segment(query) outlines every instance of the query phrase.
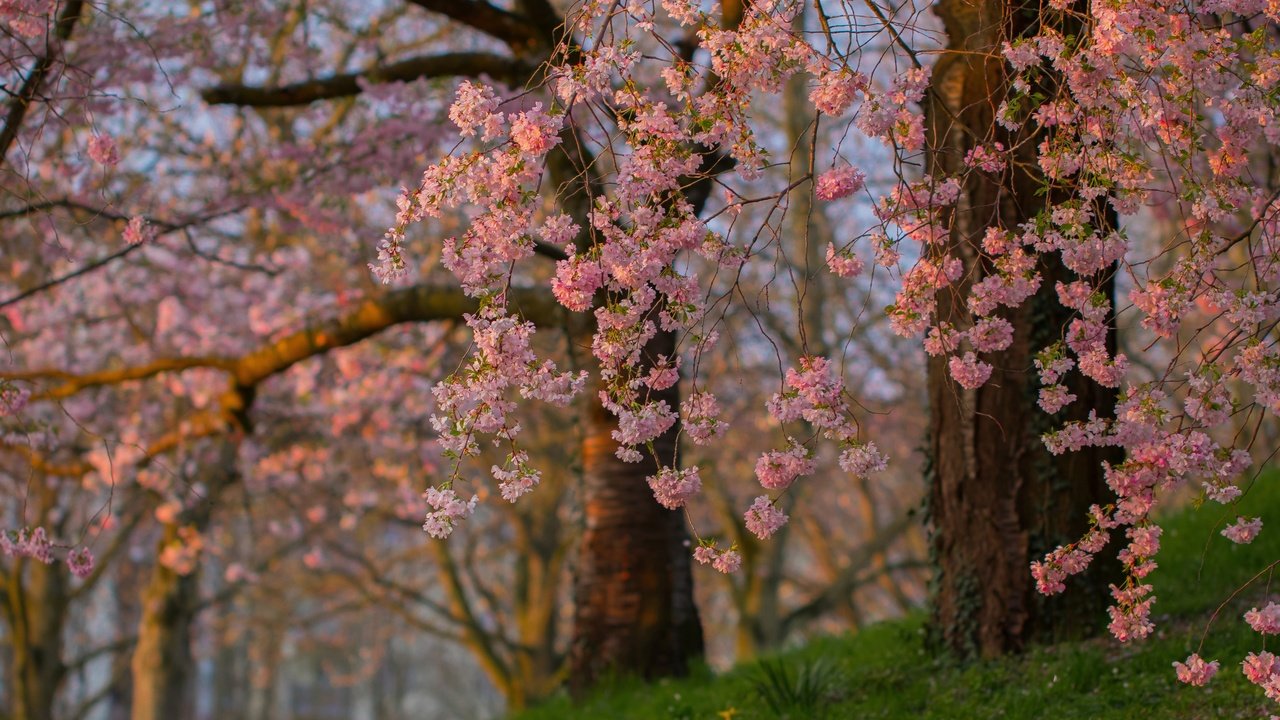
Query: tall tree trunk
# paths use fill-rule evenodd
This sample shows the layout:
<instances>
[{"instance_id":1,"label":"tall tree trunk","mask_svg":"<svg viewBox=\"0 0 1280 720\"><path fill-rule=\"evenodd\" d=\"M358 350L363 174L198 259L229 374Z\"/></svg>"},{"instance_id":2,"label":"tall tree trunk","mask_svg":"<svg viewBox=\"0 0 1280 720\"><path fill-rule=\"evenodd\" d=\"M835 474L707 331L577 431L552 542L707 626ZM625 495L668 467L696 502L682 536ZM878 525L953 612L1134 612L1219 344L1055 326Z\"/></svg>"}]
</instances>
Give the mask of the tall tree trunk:
<instances>
[{"instance_id":1,"label":"tall tree trunk","mask_svg":"<svg viewBox=\"0 0 1280 720\"><path fill-rule=\"evenodd\" d=\"M573 534L564 529L558 515L559 498L567 492L567 487L548 488L546 493L530 500L532 513L521 517L517 528L518 546L524 549L517 561L513 591L516 611L515 622L517 637L524 650L514 655L513 669L526 704L540 701L552 693L560 683L564 662L563 654L556 649L560 635L560 607L562 583L569 545L566 539ZM521 709L508 697L508 710ZM542 504L533 504L544 498Z\"/></svg>"},{"instance_id":2,"label":"tall tree trunk","mask_svg":"<svg viewBox=\"0 0 1280 720\"><path fill-rule=\"evenodd\" d=\"M5 604L13 656L9 686L12 697L11 711L13 720L53 720L56 693L67 673L62 656L62 638L68 602L68 574L65 566L60 563L49 565L33 560L18 560L14 565Z\"/></svg>"},{"instance_id":3,"label":"tall tree trunk","mask_svg":"<svg viewBox=\"0 0 1280 720\"><path fill-rule=\"evenodd\" d=\"M594 401L583 445L585 526L575 577L575 612L570 664L571 688L577 693L610 674L633 674L648 678L686 673L688 660L703 653L703 635L692 592L691 555L682 513L665 509L656 502L645 479L658 470L652 456L639 463L624 463L615 456L617 444L610 433L617 427L615 419ZM646 346L646 357L674 354L674 336L662 332ZM653 442L658 458L674 458L677 427ZM678 408L678 392L675 387L657 396Z\"/></svg>"},{"instance_id":4,"label":"tall tree trunk","mask_svg":"<svg viewBox=\"0 0 1280 720\"><path fill-rule=\"evenodd\" d=\"M988 657L1021 649L1028 641L1077 636L1100 626L1109 564L1102 563L1086 576L1075 578L1066 594L1047 601L1036 593L1028 565L1044 552L1079 537L1087 528L1087 507L1109 498L1100 463L1111 454L1094 448L1054 458L1044 448L1039 435L1059 421L1085 418L1092 409L1101 417L1114 416L1115 394L1073 373L1067 384L1079 400L1052 419L1037 407L1038 379L1032 363L1036 352L1060 338L1074 314L1057 302L1054 285L1075 277L1056 261L1041 263L1041 291L1020 308L1000 312L1016 328L1012 347L989 358L995 369L989 381L977 390L964 390L950 378L945 358L931 358L927 367L930 408L929 472L931 483L928 508L937 573L931 607L933 639L959 655ZM1006 96L1008 79L1000 45L1035 26L1039 6L999 0L941 0L934 8L945 25L951 43L934 68L926 115L927 167L932 176L959 175L968 149L998 141L1021 150L1003 175L970 173L954 211L949 249L967 265L963 282L938 293L938 317L964 329L972 319L964 303L969 287L986 273L976 251L989 226L1014 230L1046 207L1036 157L1036 127L1010 133L995 123L994 113ZM1115 350L1114 322L1107 343Z\"/></svg>"},{"instance_id":5,"label":"tall tree trunk","mask_svg":"<svg viewBox=\"0 0 1280 720\"><path fill-rule=\"evenodd\" d=\"M157 563L142 596L142 616L139 623L138 640L132 658L132 720L163 720L186 717L190 708L189 680L195 668L190 646L192 625L195 617L198 594L198 570L182 576L169 568ZM177 538L177 527L171 524L166 526L160 548Z\"/></svg>"},{"instance_id":6,"label":"tall tree trunk","mask_svg":"<svg viewBox=\"0 0 1280 720\"><path fill-rule=\"evenodd\" d=\"M191 680L196 667L191 649L193 628L199 609L199 562L189 574L182 575L156 561L149 581L142 594L138 639L131 661L133 698L131 720L162 720L189 716L194 707ZM178 539L180 524L203 534L209 528L216 506L225 490L239 480L236 463L238 443L234 440L223 440L218 443L216 455L206 464L202 473L206 495L197 503L183 512L178 523L166 524L156 552L158 558L165 545Z\"/></svg>"}]
</instances>

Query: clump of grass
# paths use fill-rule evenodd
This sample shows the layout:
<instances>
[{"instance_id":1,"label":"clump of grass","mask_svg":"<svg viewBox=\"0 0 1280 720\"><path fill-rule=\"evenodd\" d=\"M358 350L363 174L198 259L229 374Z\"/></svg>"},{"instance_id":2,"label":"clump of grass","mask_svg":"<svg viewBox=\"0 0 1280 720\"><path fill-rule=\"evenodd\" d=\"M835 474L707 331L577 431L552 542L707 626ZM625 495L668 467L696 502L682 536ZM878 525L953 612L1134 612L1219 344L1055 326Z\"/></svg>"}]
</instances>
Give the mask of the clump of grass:
<instances>
[{"instance_id":1,"label":"clump of grass","mask_svg":"<svg viewBox=\"0 0 1280 720\"><path fill-rule=\"evenodd\" d=\"M799 663L789 663L781 659L775 658L761 661L751 681L755 692L776 717L782 720L795 720L806 719L821 720L825 718L840 685L841 673L837 667L823 658L807 659Z\"/></svg>"}]
</instances>

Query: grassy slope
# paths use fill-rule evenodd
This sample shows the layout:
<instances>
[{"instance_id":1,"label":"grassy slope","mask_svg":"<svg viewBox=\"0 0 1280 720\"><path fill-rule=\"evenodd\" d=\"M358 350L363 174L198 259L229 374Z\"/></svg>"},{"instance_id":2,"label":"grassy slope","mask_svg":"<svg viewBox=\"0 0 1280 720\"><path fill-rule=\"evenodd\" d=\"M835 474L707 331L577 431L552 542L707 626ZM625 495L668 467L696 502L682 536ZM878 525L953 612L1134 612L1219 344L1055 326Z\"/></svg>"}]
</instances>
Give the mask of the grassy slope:
<instances>
[{"instance_id":1,"label":"grassy slope","mask_svg":"<svg viewBox=\"0 0 1280 720\"><path fill-rule=\"evenodd\" d=\"M1171 517L1166 523L1159 570L1150 577L1156 588L1157 633L1144 642L1122 645L1108 638L1038 649L1012 660L962 665L931 659L923 650L920 616L876 625L856 635L821 638L769 660L793 674L816 663L832 674L831 690L821 696L822 710L794 708L781 717L835 720L849 718L1038 718L1070 719L1267 717L1267 711L1280 711L1244 680L1238 663L1246 652L1260 648L1262 639L1241 621L1242 612L1263 599L1266 578L1251 586L1221 612L1200 653L1207 659L1219 659L1223 669L1206 689L1177 684L1171 665L1196 649L1209 616L1228 594L1280 555L1280 527L1267 527L1251 546L1234 546L1213 530L1240 513L1257 516L1264 507L1280 507L1280 474L1261 479L1229 517L1216 503ZM639 720L765 720L778 717L756 691L763 671L758 663L746 663L718 676L704 669L689 678L646 686L624 683L607 688L575 707L562 697L517 717L521 720L596 720L633 718Z\"/></svg>"}]
</instances>

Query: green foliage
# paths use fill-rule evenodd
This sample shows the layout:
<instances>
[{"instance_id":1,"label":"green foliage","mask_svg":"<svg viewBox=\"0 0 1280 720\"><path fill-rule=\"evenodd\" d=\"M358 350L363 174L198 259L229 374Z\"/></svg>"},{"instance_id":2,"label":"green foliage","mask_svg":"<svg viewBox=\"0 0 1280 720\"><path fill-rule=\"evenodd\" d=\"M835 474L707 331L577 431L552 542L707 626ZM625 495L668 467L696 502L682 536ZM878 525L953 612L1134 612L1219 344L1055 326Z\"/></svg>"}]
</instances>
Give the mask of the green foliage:
<instances>
[{"instance_id":1,"label":"green foliage","mask_svg":"<svg viewBox=\"0 0 1280 720\"><path fill-rule=\"evenodd\" d=\"M760 662L752 679L755 692L778 720L821 720L828 716L828 710L841 686L839 669L824 658L808 659L797 664L787 662L781 658L770 658ZM792 665L797 665L793 675Z\"/></svg>"},{"instance_id":2,"label":"green foliage","mask_svg":"<svg viewBox=\"0 0 1280 720\"><path fill-rule=\"evenodd\" d=\"M801 720L886 718L952 720L976 719L1135 720L1265 717L1276 709L1241 675L1239 663L1247 651L1261 649L1261 638L1240 619L1244 611L1262 601L1267 576L1244 589L1223 608L1206 635L1206 623L1227 597L1280 555L1280 527L1266 527L1253 545L1236 546L1217 534L1238 515L1253 516L1280 503L1280 475L1271 473L1258 480L1236 507L1227 508L1211 503L1167 519L1159 568L1151 577L1159 599L1154 608L1159 630L1145 642L1121 644L1109 637L1036 648L1017 658L964 664L932 656L924 649L924 614L872 626L855 635L819 638L789 652L738 666L718 676L701 667L689 678L652 684L614 683L575 706L562 696L519 716L517 720ZM1171 664L1198 649L1204 658L1220 660L1223 668L1206 689L1178 684Z\"/></svg>"}]
</instances>

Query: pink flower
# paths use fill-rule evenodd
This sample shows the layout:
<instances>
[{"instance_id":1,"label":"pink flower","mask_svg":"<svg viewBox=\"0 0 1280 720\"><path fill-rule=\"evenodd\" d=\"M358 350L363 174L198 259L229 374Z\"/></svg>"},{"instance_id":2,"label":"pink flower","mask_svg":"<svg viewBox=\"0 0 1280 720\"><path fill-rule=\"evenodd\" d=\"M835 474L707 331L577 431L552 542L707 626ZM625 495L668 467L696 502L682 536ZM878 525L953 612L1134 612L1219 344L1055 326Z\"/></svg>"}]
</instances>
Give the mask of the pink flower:
<instances>
[{"instance_id":1,"label":"pink flower","mask_svg":"<svg viewBox=\"0 0 1280 720\"><path fill-rule=\"evenodd\" d=\"M514 503L521 497L530 492L540 481L542 473L528 465L528 456L526 452L520 451L510 456L506 466L502 467L495 465L491 467L491 474L499 483L500 493L504 500Z\"/></svg>"},{"instance_id":2,"label":"pink flower","mask_svg":"<svg viewBox=\"0 0 1280 720\"><path fill-rule=\"evenodd\" d=\"M681 404L681 417L682 429L696 445L705 445L722 432L726 424L717 418L720 412L718 402L713 394L706 392L694 392Z\"/></svg>"},{"instance_id":3,"label":"pink flower","mask_svg":"<svg viewBox=\"0 0 1280 720\"><path fill-rule=\"evenodd\" d=\"M559 303L570 310L580 312L590 309L594 293L605 283L605 273L598 262L584 259L578 256L573 256L568 259L557 261L556 273L551 282L552 293Z\"/></svg>"},{"instance_id":4,"label":"pink flower","mask_svg":"<svg viewBox=\"0 0 1280 720\"><path fill-rule=\"evenodd\" d=\"M773 451L762 454L755 465L755 473L762 486L771 489L784 489L790 486L796 478L812 473L814 469L814 463L809 457L808 449L801 445L794 445L785 452Z\"/></svg>"},{"instance_id":5,"label":"pink flower","mask_svg":"<svg viewBox=\"0 0 1280 720\"><path fill-rule=\"evenodd\" d=\"M433 488L428 489L423 495L428 505L434 509L427 514L423 526L424 531L433 537L442 539L447 537L452 533L456 521L466 518L472 514L478 502L478 496L474 496L468 501L461 501L451 488Z\"/></svg>"},{"instance_id":6,"label":"pink flower","mask_svg":"<svg viewBox=\"0 0 1280 720\"><path fill-rule=\"evenodd\" d=\"M1280 673L1280 661L1270 652L1248 653L1242 664L1243 673L1250 682L1257 685L1263 685Z\"/></svg>"},{"instance_id":7,"label":"pink flower","mask_svg":"<svg viewBox=\"0 0 1280 720\"><path fill-rule=\"evenodd\" d=\"M96 162L107 167L113 167L119 163L119 152L113 138L107 135L94 135L88 141L88 155Z\"/></svg>"},{"instance_id":8,"label":"pink flower","mask_svg":"<svg viewBox=\"0 0 1280 720\"><path fill-rule=\"evenodd\" d=\"M1270 601L1263 609L1253 608L1244 615L1245 621L1257 632L1264 634L1280 634L1280 605Z\"/></svg>"},{"instance_id":9,"label":"pink flower","mask_svg":"<svg viewBox=\"0 0 1280 720\"><path fill-rule=\"evenodd\" d=\"M831 201L847 197L862 188L865 183L865 174L857 168L851 167L843 167L830 170L817 178L815 193L819 199Z\"/></svg>"},{"instance_id":10,"label":"pink flower","mask_svg":"<svg viewBox=\"0 0 1280 720\"><path fill-rule=\"evenodd\" d=\"M1079 368L1082 373L1104 387L1118 387L1128 369L1128 361L1126 356L1118 353L1113 360L1109 358L1105 349L1100 348L1079 354Z\"/></svg>"},{"instance_id":11,"label":"pink flower","mask_svg":"<svg viewBox=\"0 0 1280 720\"><path fill-rule=\"evenodd\" d=\"M155 231L143 217L135 216L131 218L123 232L123 239L131 245L139 245L154 239L155 235Z\"/></svg>"},{"instance_id":12,"label":"pink flower","mask_svg":"<svg viewBox=\"0 0 1280 720\"><path fill-rule=\"evenodd\" d=\"M874 443L868 442L864 444L856 444L843 450L838 459L839 466L844 470L858 477L866 477L871 474L883 471L887 466L888 460L878 449Z\"/></svg>"},{"instance_id":13,"label":"pink flower","mask_svg":"<svg viewBox=\"0 0 1280 720\"><path fill-rule=\"evenodd\" d=\"M684 506L688 501L699 493L701 489L701 480L697 466L683 469L662 468L657 475L648 477L647 481L654 494L656 500L664 507L671 509L677 509Z\"/></svg>"},{"instance_id":14,"label":"pink flower","mask_svg":"<svg viewBox=\"0 0 1280 720\"><path fill-rule=\"evenodd\" d=\"M677 420L677 416L665 401L648 402L635 410L621 408L618 413L618 429L611 434L618 442L621 449L643 444L659 437L672 427Z\"/></svg>"},{"instance_id":15,"label":"pink flower","mask_svg":"<svg viewBox=\"0 0 1280 720\"><path fill-rule=\"evenodd\" d=\"M867 90L868 82L863 74L842 69L837 71L824 73L819 79L817 86L812 90L809 97L815 108L826 115L837 116L843 113L852 103L858 92Z\"/></svg>"},{"instance_id":16,"label":"pink flower","mask_svg":"<svg viewBox=\"0 0 1280 720\"><path fill-rule=\"evenodd\" d=\"M1108 608L1108 613L1111 619L1108 629L1117 640L1124 642L1134 639L1141 639L1147 637L1154 629L1154 625L1150 619L1150 606L1155 601L1155 597L1149 597L1144 600L1125 606L1112 606Z\"/></svg>"},{"instance_id":17,"label":"pink flower","mask_svg":"<svg viewBox=\"0 0 1280 720\"><path fill-rule=\"evenodd\" d=\"M1197 654L1193 653L1183 662L1177 662L1173 663L1179 681L1194 686L1205 686L1218 671L1219 665L1218 661L1206 662Z\"/></svg>"},{"instance_id":18,"label":"pink flower","mask_svg":"<svg viewBox=\"0 0 1280 720\"><path fill-rule=\"evenodd\" d=\"M828 243L826 250L826 262L829 269L832 273L840 277L855 277L863 271L864 263L852 249L837 250L833 243Z\"/></svg>"},{"instance_id":19,"label":"pink flower","mask_svg":"<svg viewBox=\"0 0 1280 720\"><path fill-rule=\"evenodd\" d=\"M746 511L744 518L747 529L761 539L766 539L770 537L787 522L788 516L776 507L772 500L767 495L757 496L750 508Z\"/></svg>"},{"instance_id":20,"label":"pink flower","mask_svg":"<svg viewBox=\"0 0 1280 720\"><path fill-rule=\"evenodd\" d=\"M713 568L724 574L731 574L737 571L741 567L742 559L740 553L733 549L729 549L722 552L716 557L712 563Z\"/></svg>"},{"instance_id":21,"label":"pink flower","mask_svg":"<svg viewBox=\"0 0 1280 720\"><path fill-rule=\"evenodd\" d=\"M1065 386L1056 384L1044 387L1040 390L1038 404L1046 413L1053 414L1057 412L1075 400L1076 396L1068 391Z\"/></svg>"},{"instance_id":22,"label":"pink flower","mask_svg":"<svg viewBox=\"0 0 1280 720\"><path fill-rule=\"evenodd\" d=\"M667 389L675 385L679 379L680 358L676 359L674 363L669 361L665 356L660 355L656 364L652 367L644 380L644 384L654 390L659 391Z\"/></svg>"},{"instance_id":23,"label":"pink flower","mask_svg":"<svg viewBox=\"0 0 1280 720\"><path fill-rule=\"evenodd\" d=\"M69 552L66 560L68 567L73 574L79 578L83 579L87 577L92 573L94 566L94 557L88 548L83 547L78 550Z\"/></svg>"},{"instance_id":24,"label":"pink flower","mask_svg":"<svg viewBox=\"0 0 1280 720\"><path fill-rule=\"evenodd\" d=\"M966 154L964 161L966 166L990 173L998 173L1004 170L1007 164L1005 157L1004 159L1005 148L1002 143L996 142L990 148L986 146L979 146L972 149Z\"/></svg>"},{"instance_id":25,"label":"pink flower","mask_svg":"<svg viewBox=\"0 0 1280 720\"><path fill-rule=\"evenodd\" d=\"M1150 558L1158 553L1160 546L1160 538L1163 531L1158 525L1146 525L1138 527L1133 527L1125 532L1131 541L1129 547L1121 553L1120 560L1125 561L1127 557Z\"/></svg>"},{"instance_id":26,"label":"pink flower","mask_svg":"<svg viewBox=\"0 0 1280 720\"><path fill-rule=\"evenodd\" d=\"M1036 582L1037 591L1043 595L1050 596L1063 592L1065 588L1065 580L1067 575L1058 564L1038 561L1032 561L1031 566L1031 573Z\"/></svg>"},{"instance_id":27,"label":"pink flower","mask_svg":"<svg viewBox=\"0 0 1280 720\"><path fill-rule=\"evenodd\" d=\"M975 389L983 385L989 378L992 372L992 365L979 361L973 352L967 352L963 358L953 356L949 361L949 368L952 378L965 389Z\"/></svg>"},{"instance_id":28,"label":"pink flower","mask_svg":"<svg viewBox=\"0 0 1280 720\"><path fill-rule=\"evenodd\" d=\"M482 127L490 116L495 112L499 102L495 97L493 89L487 86L465 81L458 88L455 100L449 111L449 118L459 129L462 136L467 137L475 135L478 128Z\"/></svg>"},{"instance_id":29,"label":"pink flower","mask_svg":"<svg viewBox=\"0 0 1280 720\"><path fill-rule=\"evenodd\" d=\"M1232 502L1240 496L1242 492L1238 486L1230 483L1220 484L1205 482L1204 485L1206 491L1206 495L1209 499L1222 504L1227 504Z\"/></svg>"},{"instance_id":30,"label":"pink flower","mask_svg":"<svg viewBox=\"0 0 1280 720\"><path fill-rule=\"evenodd\" d=\"M693 555L695 560L702 564L710 564L713 568L722 573L729 574L734 572L740 568L742 560L741 556L734 547L724 550L719 550L712 544L710 545L701 545L695 549Z\"/></svg>"},{"instance_id":31,"label":"pink flower","mask_svg":"<svg viewBox=\"0 0 1280 720\"><path fill-rule=\"evenodd\" d=\"M1221 535L1238 544L1249 544L1257 537L1262 527L1262 519L1259 517L1249 520L1243 517L1238 517L1236 523L1228 526L1221 531Z\"/></svg>"},{"instance_id":32,"label":"pink flower","mask_svg":"<svg viewBox=\"0 0 1280 720\"><path fill-rule=\"evenodd\" d=\"M827 359L819 357L802 357L799 363L800 369L790 368L785 375L783 391L772 396L766 404L768 410L780 422L788 422L800 419L806 420L825 432L828 437L842 439L853 436L855 432L847 416L849 411L843 399L843 381L834 374Z\"/></svg>"},{"instance_id":33,"label":"pink flower","mask_svg":"<svg viewBox=\"0 0 1280 720\"><path fill-rule=\"evenodd\" d=\"M0 552L8 556L21 557L29 557L49 565L53 562L52 545L43 528L38 527L33 529L24 528L18 531L0 531Z\"/></svg>"},{"instance_id":34,"label":"pink flower","mask_svg":"<svg viewBox=\"0 0 1280 720\"><path fill-rule=\"evenodd\" d=\"M544 242L557 247L572 249L573 242L581 228L566 214L556 214L547 218L538 232Z\"/></svg>"},{"instance_id":35,"label":"pink flower","mask_svg":"<svg viewBox=\"0 0 1280 720\"><path fill-rule=\"evenodd\" d=\"M559 134L561 122L558 118L550 116L543 112L541 103L537 103L530 111L516 115L511 123L511 140L526 153L535 157L543 155L560 142Z\"/></svg>"},{"instance_id":36,"label":"pink flower","mask_svg":"<svg viewBox=\"0 0 1280 720\"><path fill-rule=\"evenodd\" d=\"M1005 350L1012 344L1014 330L1012 324L1003 318L997 317L988 317L978 320L968 332L968 337L977 352L993 352Z\"/></svg>"}]
</instances>

